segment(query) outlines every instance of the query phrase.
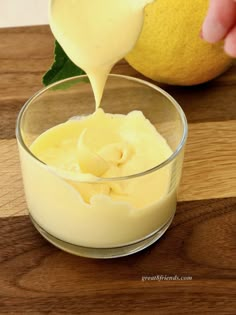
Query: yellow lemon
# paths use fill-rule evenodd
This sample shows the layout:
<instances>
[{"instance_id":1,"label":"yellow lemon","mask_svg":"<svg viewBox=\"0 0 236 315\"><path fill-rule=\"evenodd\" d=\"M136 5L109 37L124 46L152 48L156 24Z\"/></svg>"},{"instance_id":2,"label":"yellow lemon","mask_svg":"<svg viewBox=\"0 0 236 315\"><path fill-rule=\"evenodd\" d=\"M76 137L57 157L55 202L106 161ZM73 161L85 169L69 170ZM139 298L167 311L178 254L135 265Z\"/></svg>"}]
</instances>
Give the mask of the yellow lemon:
<instances>
[{"instance_id":1,"label":"yellow lemon","mask_svg":"<svg viewBox=\"0 0 236 315\"><path fill-rule=\"evenodd\" d=\"M223 50L223 43L211 44L203 41L200 37L200 33L202 24L207 11L209 0L157 0L146 7L144 24L142 32L136 45L126 58L129 64L138 71L147 77L160 82L177 85L193 85L202 83L211 80L226 70L232 64L232 59L225 54Z\"/></svg>"}]
</instances>

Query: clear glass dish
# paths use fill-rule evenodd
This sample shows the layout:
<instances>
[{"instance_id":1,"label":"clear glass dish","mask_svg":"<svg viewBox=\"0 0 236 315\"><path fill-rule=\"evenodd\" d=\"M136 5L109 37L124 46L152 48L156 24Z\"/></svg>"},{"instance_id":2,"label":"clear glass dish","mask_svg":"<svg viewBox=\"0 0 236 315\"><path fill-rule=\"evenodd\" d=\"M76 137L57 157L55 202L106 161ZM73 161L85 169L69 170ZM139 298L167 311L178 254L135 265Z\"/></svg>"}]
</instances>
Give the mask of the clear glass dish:
<instances>
[{"instance_id":1,"label":"clear glass dish","mask_svg":"<svg viewBox=\"0 0 236 315\"><path fill-rule=\"evenodd\" d=\"M30 149L31 145L36 138L48 129L65 122L75 116L84 117L93 113L95 108L94 96L87 76L83 76L66 79L41 90L27 101L18 116L16 132L20 156L26 199L31 219L37 230L50 242L61 249L76 255L94 258L111 258L125 256L139 251L151 245L163 235L170 225L175 214L177 199L177 191L181 176L185 145L187 137L187 123L186 118L180 106L170 95L160 88L150 83L134 78L118 75L109 75L101 105L105 112L116 114L127 114L134 110L141 110L145 116L157 129L160 134L165 138L173 152L171 156L160 164L141 173L119 178L100 178L95 182L74 182L80 186L86 185L103 185L111 183L127 184L131 187L145 180L155 195L155 185L163 185L158 180L159 174L168 173L170 178L168 191L154 203L146 206L142 209L135 209L121 203L116 210L105 211L102 205L92 208L90 204L82 205L78 200L79 191L75 191L64 177L53 173L47 165L34 156Z\"/></svg>"}]
</instances>

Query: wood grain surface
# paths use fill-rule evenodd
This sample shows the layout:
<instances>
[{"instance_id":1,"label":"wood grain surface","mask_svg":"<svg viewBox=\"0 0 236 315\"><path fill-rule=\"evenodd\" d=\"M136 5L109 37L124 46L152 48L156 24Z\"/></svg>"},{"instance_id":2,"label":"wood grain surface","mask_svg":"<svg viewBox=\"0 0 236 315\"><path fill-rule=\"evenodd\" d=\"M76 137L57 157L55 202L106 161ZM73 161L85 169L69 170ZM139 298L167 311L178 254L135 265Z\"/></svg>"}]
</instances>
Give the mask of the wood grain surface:
<instances>
[{"instance_id":1,"label":"wood grain surface","mask_svg":"<svg viewBox=\"0 0 236 315\"><path fill-rule=\"evenodd\" d=\"M47 26L22 28L0 29L0 72L1 76L0 93L0 277L0 314L145 314L235 314L236 306L236 237L235 233L236 211L236 65L217 79L206 84L195 87L179 87L161 86L176 98L183 108L189 121L189 133L182 181L179 193L179 202L175 219L165 236L154 245L142 252L126 258L104 261L75 257L58 250L49 244L35 231L27 215L15 137L15 120L20 109L26 100L41 87L41 77L52 62L53 54L53 38ZM124 60L114 67L113 72L144 78L128 65ZM191 280L157 280L161 276L191 277ZM152 276L156 276L152 281L143 279Z\"/></svg>"}]
</instances>

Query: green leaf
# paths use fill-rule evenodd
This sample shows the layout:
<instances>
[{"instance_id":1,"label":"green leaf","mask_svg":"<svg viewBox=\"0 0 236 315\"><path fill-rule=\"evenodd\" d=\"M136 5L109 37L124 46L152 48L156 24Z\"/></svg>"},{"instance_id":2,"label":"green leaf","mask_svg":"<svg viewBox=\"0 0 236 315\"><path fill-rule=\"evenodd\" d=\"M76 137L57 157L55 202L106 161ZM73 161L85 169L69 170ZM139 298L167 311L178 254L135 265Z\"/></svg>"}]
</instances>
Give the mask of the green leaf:
<instances>
[{"instance_id":1,"label":"green leaf","mask_svg":"<svg viewBox=\"0 0 236 315\"><path fill-rule=\"evenodd\" d=\"M71 77L73 77L85 74L85 72L74 64L69 58L64 51L60 45L57 41L55 41L54 60L54 62L50 70L44 75L42 80L44 85L47 86L58 81ZM70 84L64 84L57 88L66 88L71 85L71 82L67 82L70 83Z\"/></svg>"}]
</instances>

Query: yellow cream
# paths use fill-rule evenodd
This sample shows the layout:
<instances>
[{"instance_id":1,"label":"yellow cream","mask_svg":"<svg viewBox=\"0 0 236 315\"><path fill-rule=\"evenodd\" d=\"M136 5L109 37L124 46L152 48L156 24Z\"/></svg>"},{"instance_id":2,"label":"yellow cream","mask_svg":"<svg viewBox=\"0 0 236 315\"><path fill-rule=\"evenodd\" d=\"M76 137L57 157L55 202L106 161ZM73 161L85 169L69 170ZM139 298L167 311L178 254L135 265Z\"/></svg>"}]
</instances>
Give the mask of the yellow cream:
<instances>
[{"instance_id":1,"label":"yellow cream","mask_svg":"<svg viewBox=\"0 0 236 315\"><path fill-rule=\"evenodd\" d=\"M105 114L102 109L98 109L94 114L83 119L73 119L49 129L35 140L31 146L31 152L47 165L43 165L32 157L20 147L23 175L27 200L31 215L38 224L53 236L70 243L90 247L107 247L120 246L141 239L167 223L174 215L176 204L176 190L171 188L171 166L169 165L155 172L131 179L116 180L117 176L125 176L145 171L166 160L172 152L165 140L139 111L134 111L127 115L117 115ZM113 178L113 180L100 181L105 178Z\"/></svg>"},{"instance_id":2,"label":"yellow cream","mask_svg":"<svg viewBox=\"0 0 236 315\"><path fill-rule=\"evenodd\" d=\"M73 119L47 130L34 141L30 149L37 158L46 164L41 163L30 155L20 146L21 163L27 201L30 212L35 221L50 234L61 240L78 245L92 247L103 247L120 246L143 238L169 222L174 215L176 204L176 189L172 187L171 178L172 166L168 165L155 172L129 179L124 177L149 170L167 159L173 153L167 143L140 111L135 111L125 116L104 113L99 107L108 73L116 62L123 57L133 48L142 28L144 7L151 0L50 0L50 25L55 36L73 62L85 70L89 77L94 91L97 109L94 114L83 119Z\"/></svg>"},{"instance_id":3,"label":"yellow cream","mask_svg":"<svg viewBox=\"0 0 236 315\"><path fill-rule=\"evenodd\" d=\"M35 156L48 165L53 167L55 172L65 177L72 186L76 188L85 202L90 203L95 194L105 194L115 200L127 201L133 206L139 209L154 203L168 192L170 184L170 175L169 168L165 168L152 177L153 183L149 184L151 176L144 176L143 180L133 180L132 184L128 181L117 181L105 183L89 184L83 185L78 181L97 181L99 177L104 178L112 178L123 177L143 172L152 168L166 160L172 152L165 140L139 110L132 112L127 115L115 115L104 113L103 109L98 109L94 114L82 120L70 120L67 122L50 129L37 138L31 146L31 150Z\"/></svg>"},{"instance_id":4,"label":"yellow cream","mask_svg":"<svg viewBox=\"0 0 236 315\"><path fill-rule=\"evenodd\" d=\"M86 72L90 79L96 99L96 106L99 107L107 77L115 63L121 59L131 51L137 40L142 29L145 5L154 0L51 0L49 17L51 29L54 35L72 61Z\"/></svg>"}]
</instances>

